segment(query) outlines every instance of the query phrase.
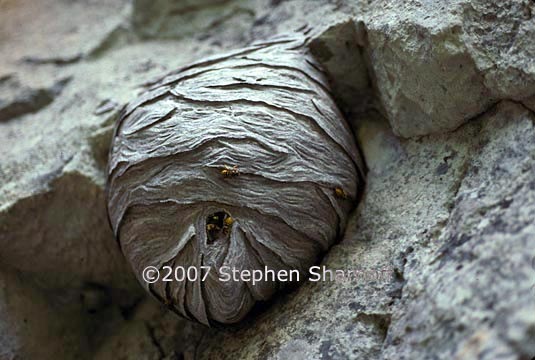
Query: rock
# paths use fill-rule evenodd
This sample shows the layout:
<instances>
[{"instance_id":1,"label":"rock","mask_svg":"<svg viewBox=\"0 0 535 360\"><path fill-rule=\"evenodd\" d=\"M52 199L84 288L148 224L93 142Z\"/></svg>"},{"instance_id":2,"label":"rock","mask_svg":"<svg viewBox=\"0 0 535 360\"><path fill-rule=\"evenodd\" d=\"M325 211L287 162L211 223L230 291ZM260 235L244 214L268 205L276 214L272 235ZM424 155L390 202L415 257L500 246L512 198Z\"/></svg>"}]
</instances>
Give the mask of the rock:
<instances>
[{"instance_id":1,"label":"rock","mask_svg":"<svg viewBox=\"0 0 535 360\"><path fill-rule=\"evenodd\" d=\"M456 14L454 2L410 1L402 4L380 1L365 23L369 44L369 62L374 72L375 84L378 94L395 134L405 138L455 129L464 122L485 110L494 100L484 83L484 77L478 70L464 40L462 18Z\"/></svg>"},{"instance_id":2,"label":"rock","mask_svg":"<svg viewBox=\"0 0 535 360\"><path fill-rule=\"evenodd\" d=\"M115 110L117 110L120 106L118 103L112 100L108 99L106 99L101 102L95 110L94 113L96 115L101 115L109 112Z\"/></svg>"},{"instance_id":3,"label":"rock","mask_svg":"<svg viewBox=\"0 0 535 360\"><path fill-rule=\"evenodd\" d=\"M30 85L21 84L16 77L7 76L0 79L0 121L6 121L25 114L35 112L50 104L56 97L60 95L63 89L68 83L70 78L61 79L45 88L35 88Z\"/></svg>"},{"instance_id":4,"label":"rock","mask_svg":"<svg viewBox=\"0 0 535 360\"><path fill-rule=\"evenodd\" d=\"M9 34L6 40L0 44L0 51L3 55L4 64L14 65L21 61L31 64L50 64L63 65L75 62L89 53L101 43L122 22L122 13L126 5L126 0L107 1L103 0L64 3L60 1L48 0L36 3L30 0L6 0L1 3L2 21L0 25L0 33Z\"/></svg>"},{"instance_id":5,"label":"rock","mask_svg":"<svg viewBox=\"0 0 535 360\"><path fill-rule=\"evenodd\" d=\"M515 353L528 358L534 354L535 354L535 332L535 314L530 307L525 307L512 313L510 317L506 316L501 319L500 329L504 329L499 332L501 338L500 340L505 342L513 349ZM535 292L531 292L533 297ZM534 290L535 286L531 288Z\"/></svg>"},{"instance_id":6,"label":"rock","mask_svg":"<svg viewBox=\"0 0 535 360\"><path fill-rule=\"evenodd\" d=\"M2 266L0 274L0 358L5 359L20 359L87 358L87 354L93 351L92 344L103 341L98 337L104 335L110 327L118 326L122 321L119 310L114 307L101 307L87 316L80 301L78 290L74 288L51 291L44 289L30 277L12 269Z\"/></svg>"},{"instance_id":7,"label":"rock","mask_svg":"<svg viewBox=\"0 0 535 360\"><path fill-rule=\"evenodd\" d=\"M230 37L237 41L247 41L246 31L253 21L255 14L254 8L249 2L241 0L190 0L177 2L170 0L149 1L145 0L135 0L133 3L132 28L144 38L179 38L201 34L205 40L209 35L212 41L228 41Z\"/></svg>"},{"instance_id":8,"label":"rock","mask_svg":"<svg viewBox=\"0 0 535 360\"><path fill-rule=\"evenodd\" d=\"M57 316L73 316L64 310L57 312L45 298L43 293L34 289L25 282L29 280L16 273L3 268L0 274L0 314L2 321L0 321L0 357L4 359L27 358L51 358L60 354L71 357L78 357L85 349L82 343L77 344L80 340L80 324L74 320L69 324L57 320Z\"/></svg>"},{"instance_id":9,"label":"rock","mask_svg":"<svg viewBox=\"0 0 535 360\"><path fill-rule=\"evenodd\" d=\"M112 125L99 129L90 135L88 140L91 151L97 165L100 171L104 174L108 161L108 155L113 134L113 125Z\"/></svg>"},{"instance_id":10,"label":"rock","mask_svg":"<svg viewBox=\"0 0 535 360\"><path fill-rule=\"evenodd\" d=\"M531 359L535 354L535 283L533 227L534 197L534 113L535 109L533 1L464 1L315 1L203 2L189 13L185 2L172 7L171 1L86 1L80 2L9 0L0 3L0 30L2 34L0 80L4 119L0 128L0 358L177 358L344 359L348 358ZM310 28L310 46L330 77L340 103L346 106L368 168L366 190L342 240L320 264L332 268L359 270L358 282L308 282L257 309L244 323L232 328L196 328L142 295L107 228L103 198L109 141L118 109L142 90L142 84L199 58L298 28ZM71 79L59 93L51 90L64 79ZM113 99L118 108L106 104L98 110L103 99ZM7 110L20 100L23 111Z\"/></svg>"},{"instance_id":11,"label":"rock","mask_svg":"<svg viewBox=\"0 0 535 360\"><path fill-rule=\"evenodd\" d=\"M200 326L187 321L169 312L152 299L146 299L136 306L130 319L121 326L107 339L96 353L94 359L102 360L111 359L163 359L174 360L183 359L190 360L194 359L198 351L198 341L206 330Z\"/></svg>"},{"instance_id":12,"label":"rock","mask_svg":"<svg viewBox=\"0 0 535 360\"><path fill-rule=\"evenodd\" d=\"M141 358L151 360L155 360L162 359L162 354L159 348L152 340L150 330L144 322L131 321L128 325L121 329L108 340L97 352L94 358L99 360L118 359L136 359Z\"/></svg>"},{"instance_id":13,"label":"rock","mask_svg":"<svg viewBox=\"0 0 535 360\"><path fill-rule=\"evenodd\" d=\"M395 133L404 138L451 130L486 110L490 105L501 99L512 99L520 101L534 95L535 89L535 70L533 37L535 26L531 20L534 6L532 2L524 1L505 3L479 0L447 2L412 1L401 4L382 1L374 3L364 23L368 32L370 64L373 69L378 93Z\"/></svg>"},{"instance_id":14,"label":"rock","mask_svg":"<svg viewBox=\"0 0 535 360\"><path fill-rule=\"evenodd\" d=\"M520 101L535 94L535 45L532 40L535 36L535 25L533 21L535 14L535 3L530 1L497 2L487 1L467 1L461 3L459 7L463 25L463 38L478 70L483 76L485 85L493 97Z\"/></svg>"},{"instance_id":15,"label":"rock","mask_svg":"<svg viewBox=\"0 0 535 360\"><path fill-rule=\"evenodd\" d=\"M522 102L524 105L525 106L530 109L530 110L535 112L535 95L531 97L527 99L526 99Z\"/></svg>"},{"instance_id":16,"label":"rock","mask_svg":"<svg viewBox=\"0 0 535 360\"><path fill-rule=\"evenodd\" d=\"M52 172L43 175L33 180L40 182L50 181L50 191L21 199L11 206L5 207L0 214L0 228L4 229L0 235L0 243L2 243L1 262L39 277L43 277L42 281L51 281L50 286L74 286L82 282L94 282L125 289L133 287L133 278L124 261L107 223L102 188L90 178L76 171L68 171L68 163Z\"/></svg>"},{"instance_id":17,"label":"rock","mask_svg":"<svg viewBox=\"0 0 535 360\"><path fill-rule=\"evenodd\" d=\"M535 230L532 220L535 212L534 160L535 144L534 114L514 103L505 102L473 124L481 128L472 141L474 146L471 158L466 164L463 177L454 199L452 211L444 226L428 245L428 249L414 252L405 268L404 276L407 280L401 300L393 310L392 322L384 347L383 357L427 358L433 356L464 359L473 358L471 354L481 354L481 358L494 359L503 356L510 358L533 358L535 342L533 317L525 317L535 306L535 297L532 291L535 273L531 267L535 246L532 235Z\"/></svg>"},{"instance_id":18,"label":"rock","mask_svg":"<svg viewBox=\"0 0 535 360\"><path fill-rule=\"evenodd\" d=\"M327 73L329 78L334 96L343 107L348 108L365 108L372 94L370 81L368 73L368 66L364 54L364 39L362 39L362 29L358 30L354 20L350 19L333 25L321 32L310 41L309 46L311 52L321 64Z\"/></svg>"}]
</instances>

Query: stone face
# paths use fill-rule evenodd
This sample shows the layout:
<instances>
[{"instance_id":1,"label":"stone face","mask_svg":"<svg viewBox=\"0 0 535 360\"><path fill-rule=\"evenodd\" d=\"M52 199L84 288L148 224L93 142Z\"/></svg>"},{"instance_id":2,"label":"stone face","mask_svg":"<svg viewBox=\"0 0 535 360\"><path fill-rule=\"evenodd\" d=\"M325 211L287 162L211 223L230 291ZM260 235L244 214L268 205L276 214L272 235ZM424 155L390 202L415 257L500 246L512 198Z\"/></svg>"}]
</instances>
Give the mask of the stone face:
<instances>
[{"instance_id":1,"label":"stone face","mask_svg":"<svg viewBox=\"0 0 535 360\"><path fill-rule=\"evenodd\" d=\"M111 303L122 303L126 306L133 305L123 303L133 300L126 294L117 294L111 289L88 284L63 288L45 288L31 275L12 269L2 264L0 275L0 355L1 359L16 359L89 358L94 351L96 345L104 342L109 334L126 323L119 308Z\"/></svg>"},{"instance_id":2,"label":"stone face","mask_svg":"<svg viewBox=\"0 0 535 360\"><path fill-rule=\"evenodd\" d=\"M32 64L66 64L74 62L90 52L121 23L121 13L125 8L127 2L122 0L110 1L103 0L66 3L54 0L48 0L37 2L29 0L4 0L0 5L2 13L2 21L0 25L0 33L9 41L1 41L0 50L3 56L3 65L24 62ZM49 21L52 17L56 21Z\"/></svg>"},{"instance_id":3,"label":"stone face","mask_svg":"<svg viewBox=\"0 0 535 360\"><path fill-rule=\"evenodd\" d=\"M379 2L366 25L369 44L369 61L374 73L378 94L395 134L405 138L455 129L469 119L485 110L494 101L484 83L484 78L478 70L463 38L463 21L454 11L456 7L453 2L423 2L413 1L402 4L390 2Z\"/></svg>"},{"instance_id":4,"label":"stone face","mask_svg":"<svg viewBox=\"0 0 535 360\"><path fill-rule=\"evenodd\" d=\"M102 188L82 174L60 168L55 172L44 175L53 180L50 184L50 191L21 199L14 205L3 210L0 222L0 227L10 231L1 231L0 241L3 245L0 261L20 270L31 273L45 281L54 279L51 285L57 286L76 285L79 281L99 283L118 288L132 288L133 279L119 251L107 222Z\"/></svg>"},{"instance_id":5,"label":"stone face","mask_svg":"<svg viewBox=\"0 0 535 360\"><path fill-rule=\"evenodd\" d=\"M28 279L3 267L0 280L0 315L2 319L0 323L0 357L4 359L21 358L50 358L56 354L62 354L66 356L79 356L85 348L84 344L80 342L82 330L79 321L72 321L70 325L63 322L55 322L56 316L72 316L74 312L62 310L57 311L46 298L44 293L34 288L28 283Z\"/></svg>"},{"instance_id":6,"label":"stone face","mask_svg":"<svg viewBox=\"0 0 535 360\"><path fill-rule=\"evenodd\" d=\"M255 9L250 2L241 0L189 0L183 1L161 0L156 1L144 0L133 0L132 23L132 28L144 38L180 38L202 34L206 39L215 26L223 24L224 33L211 33L212 42L222 35L235 41L241 41L248 40L247 31L253 22L255 14Z\"/></svg>"},{"instance_id":7,"label":"stone face","mask_svg":"<svg viewBox=\"0 0 535 360\"><path fill-rule=\"evenodd\" d=\"M535 353L533 331L535 325L533 317L521 315L535 309L534 271L531 265L535 252L533 216L535 211L534 174L535 134L534 115L521 106L511 103L501 103L494 112L483 116L476 125L481 127L473 141L474 149L471 159L466 163L465 173L454 199L452 211L442 230L430 243L427 251L416 251L409 258L403 275L407 280L401 300L393 310L393 318L384 349L383 357L426 358L434 354L442 358L475 358L494 359L500 356L531 358Z\"/></svg>"},{"instance_id":8,"label":"stone face","mask_svg":"<svg viewBox=\"0 0 535 360\"><path fill-rule=\"evenodd\" d=\"M494 97L520 101L534 95L535 89L535 44L531 40L535 35L535 24L533 20L535 15L535 4L531 1L496 2L492 1L471 1L469 2L461 2L460 9L464 31L464 38L470 53L478 69L484 78L484 84Z\"/></svg>"},{"instance_id":9,"label":"stone face","mask_svg":"<svg viewBox=\"0 0 535 360\"><path fill-rule=\"evenodd\" d=\"M324 29L318 35L313 37L309 44L310 51L324 68L330 81L333 94L343 108L351 107L352 108L358 107L365 108L372 93L364 49L364 41L362 37L363 32L351 18Z\"/></svg>"},{"instance_id":10,"label":"stone face","mask_svg":"<svg viewBox=\"0 0 535 360\"><path fill-rule=\"evenodd\" d=\"M181 355L185 359L194 359L198 350L198 341L208 330L202 326L175 316L171 316L168 310L160 305L153 299L146 299L136 306L128 321L124 321L120 326L116 326L113 334L110 334L96 352L93 358L98 360L129 359L135 360L140 358L147 359L180 359Z\"/></svg>"},{"instance_id":11,"label":"stone face","mask_svg":"<svg viewBox=\"0 0 535 360\"><path fill-rule=\"evenodd\" d=\"M374 73L379 97L395 133L403 137L410 137L455 129L466 121L484 111L496 101L503 99L523 100L533 95L535 82L534 45L532 41L535 25L532 20L533 3L528 1L501 2L487 1L412 1L401 3L378 1L365 22L369 43L369 60Z\"/></svg>"},{"instance_id":12,"label":"stone face","mask_svg":"<svg viewBox=\"0 0 535 360\"><path fill-rule=\"evenodd\" d=\"M59 95L68 82L68 78L60 80L46 88L32 88L21 84L17 79L8 75L0 79L0 121L5 121L29 113L35 112L51 103L55 97Z\"/></svg>"},{"instance_id":13,"label":"stone face","mask_svg":"<svg viewBox=\"0 0 535 360\"><path fill-rule=\"evenodd\" d=\"M212 1L175 3L168 1L0 1L0 100L0 286L0 358L146 358L373 359L412 358L465 359L532 359L535 355L534 165L535 161L534 6L532 1L322 1ZM113 126L121 107L158 76L207 55L246 46L250 42L299 28L308 32L310 50L322 65L334 88L337 101L346 108L368 168L365 191L340 240L321 264L334 269L359 269L357 282L306 283L259 308L237 327L206 329L180 319L145 296L117 247L107 223L103 197L107 159Z\"/></svg>"}]
</instances>

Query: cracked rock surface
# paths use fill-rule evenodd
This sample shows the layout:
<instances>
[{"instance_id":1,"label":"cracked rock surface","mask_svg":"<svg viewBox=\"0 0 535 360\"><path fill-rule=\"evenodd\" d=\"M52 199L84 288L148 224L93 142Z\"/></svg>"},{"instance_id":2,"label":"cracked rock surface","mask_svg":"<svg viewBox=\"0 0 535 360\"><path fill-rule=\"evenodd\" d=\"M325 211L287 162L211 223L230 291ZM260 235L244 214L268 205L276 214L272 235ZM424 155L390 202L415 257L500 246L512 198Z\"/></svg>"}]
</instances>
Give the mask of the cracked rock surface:
<instances>
[{"instance_id":1,"label":"cracked rock surface","mask_svg":"<svg viewBox=\"0 0 535 360\"><path fill-rule=\"evenodd\" d=\"M410 137L455 129L466 121L483 112L495 101L506 99L522 101L532 96L535 90L535 44L532 40L535 30L534 18L535 4L531 1L424 1L413 0L400 3L387 1L374 2L365 23L368 33L370 64L375 75L378 94L394 131L399 136Z\"/></svg>"},{"instance_id":2,"label":"cracked rock surface","mask_svg":"<svg viewBox=\"0 0 535 360\"><path fill-rule=\"evenodd\" d=\"M535 77L535 2L526 0L504 1L477 0L339 1L318 0L198 1L31 1L0 0L0 287L0 359L464 359L532 359L535 355ZM142 92L146 83L189 62L299 28L308 30L310 51L324 68L336 100L347 115L367 166L366 188L340 240L320 263L330 269L353 269L360 275L351 281L309 282L279 296L234 327L207 328L179 318L145 295L119 250L110 230L104 203L105 171L114 122L124 104Z\"/></svg>"}]
</instances>

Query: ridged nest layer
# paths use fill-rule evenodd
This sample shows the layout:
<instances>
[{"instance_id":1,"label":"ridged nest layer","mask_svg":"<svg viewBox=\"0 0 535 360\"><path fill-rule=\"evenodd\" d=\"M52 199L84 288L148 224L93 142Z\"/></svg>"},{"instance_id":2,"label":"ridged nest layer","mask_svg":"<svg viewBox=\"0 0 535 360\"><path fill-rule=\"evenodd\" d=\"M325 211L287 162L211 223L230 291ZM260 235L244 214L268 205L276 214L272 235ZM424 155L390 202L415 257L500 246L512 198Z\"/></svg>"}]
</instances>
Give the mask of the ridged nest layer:
<instances>
[{"instance_id":1,"label":"ridged nest layer","mask_svg":"<svg viewBox=\"0 0 535 360\"><path fill-rule=\"evenodd\" d=\"M300 35L277 38L220 56L208 58L181 69L165 77L125 107L116 127L108 164L108 210L111 224L124 254L145 288L183 316L208 325L212 322L233 323L242 319L258 300L268 300L285 283L265 280L254 285L246 281L222 281L217 270L224 266L235 269L296 269L304 273L331 246L345 226L347 214L354 205L359 185L361 162L351 130L330 95L328 83L320 67L306 50L306 40ZM182 268L207 266L212 268L206 279L148 283L141 278L146 266Z\"/></svg>"}]
</instances>

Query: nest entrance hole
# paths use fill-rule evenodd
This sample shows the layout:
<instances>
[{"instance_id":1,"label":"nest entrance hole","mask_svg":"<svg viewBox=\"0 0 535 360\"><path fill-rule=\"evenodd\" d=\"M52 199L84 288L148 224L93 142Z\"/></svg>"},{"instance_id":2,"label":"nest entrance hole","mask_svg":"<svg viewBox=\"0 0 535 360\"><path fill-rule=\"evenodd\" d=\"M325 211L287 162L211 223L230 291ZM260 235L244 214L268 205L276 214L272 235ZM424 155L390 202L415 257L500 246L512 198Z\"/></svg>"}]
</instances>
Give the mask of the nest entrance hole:
<instances>
[{"instance_id":1,"label":"nest entrance hole","mask_svg":"<svg viewBox=\"0 0 535 360\"><path fill-rule=\"evenodd\" d=\"M206 221L207 242L210 244L220 240L228 239L233 222L234 224L234 220L226 211L218 211L207 216Z\"/></svg>"}]
</instances>

